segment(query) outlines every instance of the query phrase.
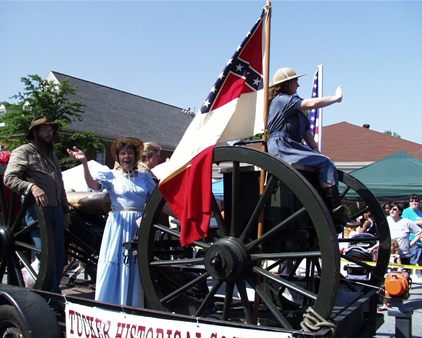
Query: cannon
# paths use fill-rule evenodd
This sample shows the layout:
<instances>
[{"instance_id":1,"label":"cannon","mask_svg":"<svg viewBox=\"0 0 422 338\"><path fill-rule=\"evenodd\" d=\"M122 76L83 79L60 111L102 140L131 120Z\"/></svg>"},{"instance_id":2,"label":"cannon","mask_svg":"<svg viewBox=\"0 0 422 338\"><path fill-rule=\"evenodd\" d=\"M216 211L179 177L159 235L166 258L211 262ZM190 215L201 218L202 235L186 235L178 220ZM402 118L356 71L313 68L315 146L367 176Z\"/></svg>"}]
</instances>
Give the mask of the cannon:
<instances>
[{"instance_id":1,"label":"cannon","mask_svg":"<svg viewBox=\"0 0 422 338\"><path fill-rule=\"evenodd\" d=\"M158 310L186 314L198 317L208 316L219 320L244 323L256 323L296 330L309 327L309 315L328 320L332 319L369 290L382 282L388 264L390 239L388 227L384 214L373 194L361 183L349 175L339 171L339 178L342 184L342 199L353 192L355 210L351 216L355 218L371 210L377 225L375 240L380 243L378 259L371 264L339 252L339 242L353 243L353 239L338 238L331 216L314 183L316 175L305 168L295 168L266 153L245 147L222 146L214 148L214 167L222 170L224 178L224 219L220 204L213 198L212 209L217 225L211 228L207 237L197 241L184 248L176 245L180 237L179 229L159 223L165 202L160 192L157 188L146 206L138 242L139 267L146 296L147 307ZM366 270L367 279L356 283L345 277L341 268L341 260ZM260 172L265 172L265 183L263 191L259 191ZM264 230L259 235L258 228L259 218L263 217Z\"/></svg>"},{"instance_id":2,"label":"cannon","mask_svg":"<svg viewBox=\"0 0 422 338\"><path fill-rule=\"evenodd\" d=\"M367 300L377 301L376 289L382 282L389 261L390 239L388 227L383 211L374 195L360 182L344 172L338 171L343 198L353 195L349 209L353 218L363 215L367 211L371 211L377 225L376 234L372 239L380 243L377 261L368 262L341 252L339 246L341 242L354 243L354 238L339 238L328 210L318 190L315 173L306 168L295 168L266 153L242 146L219 146L214 149L213 168L222 172L224 179L224 204L212 196L212 207L215 225L211 226L208 236L185 247L180 246L180 229L166 221L165 202L159 190L155 189L145 208L137 243L136 253L145 294L147 308L176 314L210 318L217 321L264 325L291 330L311 330L331 326L349 315L351 305L358 304L361 309ZM2 203L2 220L0 226L0 278L3 283L24 286L21 273L24 266L36 280L34 288L46 289L52 245L46 221L38 211L42 246L40 250L34 247L23 220L23 214L29 202L25 200L16 214L12 203ZM66 236L74 246L74 255L95 267L96 248L91 247L92 240L80 238L81 229ZM342 264L352 264L365 270L365 278L357 281L344 275ZM39 270L35 272L30 263L34 254L41 257ZM265 183L263 191L259 189L261 172ZM376 303L370 306L376 310Z\"/></svg>"}]
</instances>

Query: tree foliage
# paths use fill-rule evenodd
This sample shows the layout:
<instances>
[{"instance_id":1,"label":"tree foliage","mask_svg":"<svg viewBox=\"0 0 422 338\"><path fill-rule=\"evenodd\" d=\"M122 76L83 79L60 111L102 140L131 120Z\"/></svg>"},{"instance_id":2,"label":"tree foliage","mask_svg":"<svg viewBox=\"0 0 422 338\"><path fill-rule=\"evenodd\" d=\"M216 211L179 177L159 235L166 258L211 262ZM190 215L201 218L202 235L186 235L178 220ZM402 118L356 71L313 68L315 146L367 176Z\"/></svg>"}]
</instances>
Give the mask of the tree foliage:
<instances>
[{"instance_id":1,"label":"tree foliage","mask_svg":"<svg viewBox=\"0 0 422 338\"><path fill-rule=\"evenodd\" d=\"M401 136L395 132L390 130L386 130L385 132L384 130L384 134L392 136L397 138L401 138Z\"/></svg>"},{"instance_id":2,"label":"tree foliage","mask_svg":"<svg viewBox=\"0 0 422 338\"><path fill-rule=\"evenodd\" d=\"M1 127L0 139L0 143L6 145L8 150L12 150L23 143L27 142L26 135L31 122L35 118L42 115L46 116L50 120L58 124L61 131L65 130L72 121L83 120L83 105L76 100L72 100L72 96L77 92L77 89L69 84L68 80L64 80L59 83L43 79L38 75L29 75L26 77L22 77L21 80L24 84L24 91L13 96L14 102L3 102L7 112L0 119L5 124ZM66 152L66 148L72 145L68 143L73 141L85 151L91 152L102 149L103 145L92 133L88 132L82 133L75 133L69 137L59 133L55 143L55 147L60 163L64 169L74 165L73 161L69 160Z\"/></svg>"}]
</instances>

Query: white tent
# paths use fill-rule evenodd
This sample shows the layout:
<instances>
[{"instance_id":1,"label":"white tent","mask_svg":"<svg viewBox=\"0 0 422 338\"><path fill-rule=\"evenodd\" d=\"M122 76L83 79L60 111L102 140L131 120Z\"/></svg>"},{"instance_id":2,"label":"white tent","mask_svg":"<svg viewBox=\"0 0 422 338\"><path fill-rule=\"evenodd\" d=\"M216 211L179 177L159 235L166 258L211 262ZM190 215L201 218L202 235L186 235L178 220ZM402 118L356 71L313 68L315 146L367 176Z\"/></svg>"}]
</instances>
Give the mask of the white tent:
<instances>
[{"instance_id":1,"label":"white tent","mask_svg":"<svg viewBox=\"0 0 422 338\"><path fill-rule=\"evenodd\" d=\"M85 182L82 164L73 168L66 170L62 172L64 187L66 192L88 192L89 190ZM93 177L97 172L102 171L111 170L106 166L101 164L93 160L88 161L88 166Z\"/></svg>"}]
</instances>

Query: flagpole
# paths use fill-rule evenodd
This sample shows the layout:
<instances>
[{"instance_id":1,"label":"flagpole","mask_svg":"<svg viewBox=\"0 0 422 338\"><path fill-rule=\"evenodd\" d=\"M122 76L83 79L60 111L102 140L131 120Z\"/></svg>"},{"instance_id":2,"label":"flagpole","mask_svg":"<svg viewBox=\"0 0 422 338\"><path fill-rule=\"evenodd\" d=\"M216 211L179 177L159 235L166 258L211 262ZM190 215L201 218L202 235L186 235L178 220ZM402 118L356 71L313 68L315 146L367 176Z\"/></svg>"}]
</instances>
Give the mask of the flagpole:
<instances>
[{"instance_id":1,"label":"flagpole","mask_svg":"<svg viewBox=\"0 0 422 338\"><path fill-rule=\"evenodd\" d=\"M264 132L262 137L262 141L261 149L263 152L267 152L267 148L266 146L268 139L267 127L269 104L269 81L270 45L270 35L271 13L271 1L267 0L265 8L266 8L265 36L264 67L263 71L264 91L263 115L264 125ZM257 234L258 238L262 236L264 226L263 221L263 213L262 213L259 220L258 227L258 232ZM265 178L265 171L261 170L260 179L260 195L262 195L264 190Z\"/></svg>"},{"instance_id":2,"label":"flagpole","mask_svg":"<svg viewBox=\"0 0 422 338\"><path fill-rule=\"evenodd\" d=\"M265 33L264 65L263 73L264 89L263 116L264 128L264 132L262 138L261 150L264 152L267 152L267 147L268 135L267 128L269 104L269 82L270 48L270 37L271 15L271 1L267 0L265 8L266 12ZM258 222L257 238L261 238L264 230L264 214L263 210L260 214ZM252 322L257 323L258 315L258 309L260 301L260 297L255 293L254 306ZM260 180L259 193L261 197L264 191L266 172L263 170L261 170L260 175ZM261 278L257 276L256 284L258 284L261 282ZM262 243L260 247L262 250Z\"/></svg>"},{"instance_id":3,"label":"flagpole","mask_svg":"<svg viewBox=\"0 0 422 338\"><path fill-rule=\"evenodd\" d=\"M264 67L263 73L264 87L264 95L263 114L264 128L263 141L268 141L267 128L268 117L269 103L269 79L270 57L270 39L271 17L271 0L267 0L265 8L267 13L266 22L265 36Z\"/></svg>"},{"instance_id":4,"label":"flagpole","mask_svg":"<svg viewBox=\"0 0 422 338\"><path fill-rule=\"evenodd\" d=\"M318 126L319 130L318 143L319 151L322 152L322 139L323 113L323 108L320 108L319 113L319 117ZM323 65L321 64L319 65L318 66L318 75L319 73L318 82L318 97L323 97Z\"/></svg>"}]
</instances>

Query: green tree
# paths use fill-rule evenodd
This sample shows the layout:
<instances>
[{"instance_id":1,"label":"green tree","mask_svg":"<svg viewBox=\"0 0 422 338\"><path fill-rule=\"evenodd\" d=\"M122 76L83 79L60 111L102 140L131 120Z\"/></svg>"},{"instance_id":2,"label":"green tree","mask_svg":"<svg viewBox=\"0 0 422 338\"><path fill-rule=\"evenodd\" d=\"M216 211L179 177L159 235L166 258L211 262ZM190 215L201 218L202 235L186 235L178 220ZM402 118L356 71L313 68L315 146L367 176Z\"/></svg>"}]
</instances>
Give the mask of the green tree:
<instances>
[{"instance_id":1,"label":"green tree","mask_svg":"<svg viewBox=\"0 0 422 338\"><path fill-rule=\"evenodd\" d=\"M24 84L24 91L13 96L14 102L3 102L7 112L0 119L5 124L1 127L0 139L0 143L7 145L7 149L11 150L26 142L26 135L31 122L34 118L42 115L46 116L49 120L59 124L59 130L63 131L72 121L83 120L83 105L79 102L71 99L76 92L76 88L71 86L66 79L58 83L44 79L37 75L29 75L26 77L22 77L21 80ZM73 161L69 160L65 148L71 145L67 142L73 141L85 151L92 154L103 148L102 143L91 133L85 132L83 133L76 133L69 137L59 133L54 146L63 169L69 168L75 164Z\"/></svg>"},{"instance_id":2,"label":"green tree","mask_svg":"<svg viewBox=\"0 0 422 338\"><path fill-rule=\"evenodd\" d=\"M392 136L397 138L401 138L401 136L395 132L390 130L387 130L383 132L384 134Z\"/></svg>"}]
</instances>

